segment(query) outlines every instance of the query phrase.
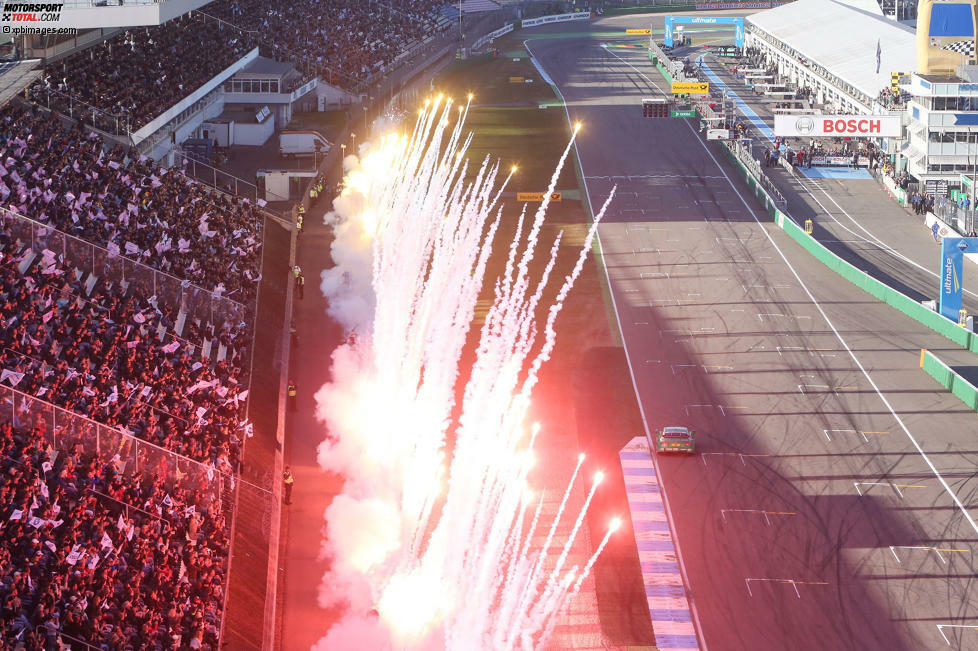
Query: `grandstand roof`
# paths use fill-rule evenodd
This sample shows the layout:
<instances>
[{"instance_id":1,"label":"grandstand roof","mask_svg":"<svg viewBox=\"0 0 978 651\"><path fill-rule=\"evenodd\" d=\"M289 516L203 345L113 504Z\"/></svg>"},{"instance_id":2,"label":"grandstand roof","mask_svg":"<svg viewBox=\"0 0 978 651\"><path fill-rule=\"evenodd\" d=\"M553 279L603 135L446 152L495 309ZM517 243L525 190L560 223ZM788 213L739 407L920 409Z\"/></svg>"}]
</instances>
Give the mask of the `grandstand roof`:
<instances>
[{"instance_id":1,"label":"grandstand roof","mask_svg":"<svg viewBox=\"0 0 978 651\"><path fill-rule=\"evenodd\" d=\"M238 72L239 77L251 74L256 75L265 75L278 77L286 74L295 67L291 62L280 62L266 57L258 56Z\"/></svg>"},{"instance_id":2,"label":"grandstand roof","mask_svg":"<svg viewBox=\"0 0 978 651\"><path fill-rule=\"evenodd\" d=\"M816 63L871 97L875 97L883 87L890 87L890 73L916 71L916 35L913 29L891 20L836 0L798 0L789 4L757 13L747 18L748 22L779 39L808 59ZM879 44L881 61L878 74L876 65L877 44Z\"/></svg>"}]
</instances>

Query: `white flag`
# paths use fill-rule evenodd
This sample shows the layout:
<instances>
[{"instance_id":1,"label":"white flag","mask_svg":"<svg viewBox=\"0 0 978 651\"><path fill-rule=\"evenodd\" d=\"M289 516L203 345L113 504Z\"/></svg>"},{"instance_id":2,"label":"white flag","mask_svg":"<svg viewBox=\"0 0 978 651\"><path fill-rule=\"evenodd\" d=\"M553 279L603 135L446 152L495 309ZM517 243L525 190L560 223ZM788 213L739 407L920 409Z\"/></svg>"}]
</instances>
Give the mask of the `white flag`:
<instances>
[{"instance_id":1,"label":"white flag","mask_svg":"<svg viewBox=\"0 0 978 651\"><path fill-rule=\"evenodd\" d=\"M25 373L21 373L5 369L0 372L0 382L7 380L11 386L16 387L23 378Z\"/></svg>"}]
</instances>

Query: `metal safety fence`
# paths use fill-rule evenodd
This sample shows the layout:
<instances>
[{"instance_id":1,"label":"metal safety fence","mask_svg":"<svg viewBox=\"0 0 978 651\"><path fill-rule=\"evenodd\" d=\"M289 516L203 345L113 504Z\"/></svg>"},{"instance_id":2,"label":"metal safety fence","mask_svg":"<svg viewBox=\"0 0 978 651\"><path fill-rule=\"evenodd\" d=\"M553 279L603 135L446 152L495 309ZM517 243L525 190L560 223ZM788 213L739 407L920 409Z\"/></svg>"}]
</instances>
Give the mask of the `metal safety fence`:
<instances>
[{"instance_id":1,"label":"metal safety fence","mask_svg":"<svg viewBox=\"0 0 978 651\"><path fill-rule=\"evenodd\" d=\"M745 167L759 182L762 188L771 195L776 205L783 208L787 205L786 199L771 179L765 173L759 160L753 156L751 144L738 140L722 141L722 143Z\"/></svg>"},{"instance_id":2,"label":"metal safety fence","mask_svg":"<svg viewBox=\"0 0 978 651\"><path fill-rule=\"evenodd\" d=\"M966 235L974 231L976 227L975 221L976 215L976 209L972 206L965 207L956 202L952 199L947 197L936 197L932 211L935 216L953 228Z\"/></svg>"},{"instance_id":3,"label":"metal safety fence","mask_svg":"<svg viewBox=\"0 0 978 651\"><path fill-rule=\"evenodd\" d=\"M225 481L229 479L220 473L216 468L188 458L138 438L133 434L97 422L10 387L0 385L0 423L10 422L16 429L32 429L53 449L70 454L79 453L86 456L94 456L104 463L113 462L124 476L161 477L168 489L181 488L198 494L203 502L200 506L219 508Z\"/></svg>"},{"instance_id":4,"label":"metal safety fence","mask_svg":"<svg viewBox=\"0 0 978 651\"><path fill-rule=\"evenodd\" d=\"M70 93L64 93L41 84L36 84L28 90L30 100L41 106L92 126L108 134L131 138L131 120L129 114L114 114L86 103Z\"/></svg>"},{"instance_id":5,"label":"metal safety fence","mask_svg":"<svg viewBox=\"0 0 978 651\"><path fill-rule=\"evenodd\" d=\"M146 296L156 296L158 301L186 314L188 319L219 325L227 324L236 327L243 323L250 323L249 311L246 305L198 286L185 279L181 279L100 247L0 207L0 227L14 238L28 245L39 256L47 249L63 264L107 283L121 283L127 288L133 285Z\"/></svg>"}]
</instances>

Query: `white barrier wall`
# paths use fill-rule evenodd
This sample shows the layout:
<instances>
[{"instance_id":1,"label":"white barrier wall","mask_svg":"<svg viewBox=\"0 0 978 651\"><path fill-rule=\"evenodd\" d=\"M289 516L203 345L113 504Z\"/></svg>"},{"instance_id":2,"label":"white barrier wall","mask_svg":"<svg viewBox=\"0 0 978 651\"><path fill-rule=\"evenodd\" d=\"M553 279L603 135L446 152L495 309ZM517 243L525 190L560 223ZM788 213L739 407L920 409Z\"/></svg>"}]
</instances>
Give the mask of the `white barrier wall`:
<instances>
[{"instance_id":1,"label":"white barrier wall","mask_svg":"<svg viewBox=\"0 0 978 651\"><path fill-rule=\"evenodd\" d=\"M580 20L588 20L591 16L590 12L577 12L573 13L545 16L537 18L522 20L521 25L524 28L533 26L561 22Z\"/></svg>"},{"instance_id":2,"label":"white barrier wall","mask_svg":"<svg viewBox=\"0 0 978 651\"><path fill-rule=\"evenodd\" d=\"M491 42L497 38L513 31L514 27L514 23L508 23L503 27L492 32L476 40L472 47L473 50L477 50L487 43Z\"/></svg>"}]
</instances>

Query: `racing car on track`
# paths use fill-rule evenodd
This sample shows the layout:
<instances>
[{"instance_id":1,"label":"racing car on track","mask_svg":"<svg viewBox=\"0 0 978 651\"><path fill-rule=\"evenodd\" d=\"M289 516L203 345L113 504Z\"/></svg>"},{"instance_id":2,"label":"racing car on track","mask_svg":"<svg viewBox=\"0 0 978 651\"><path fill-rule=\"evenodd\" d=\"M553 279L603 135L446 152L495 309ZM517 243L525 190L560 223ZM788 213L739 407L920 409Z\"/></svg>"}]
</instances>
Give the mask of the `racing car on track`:
<instances>
[{"instance_id":1,"label":"racing car on track","mask_svg":"<svg viewBox=\"0 0 978 651\"><path fill-rule=\"evenodd\" d=\"M677 452L692 454L695 452L695 432L683 426L671 426L656 431L655 442L656 453Z\"/></svg>"}]
</instances>

